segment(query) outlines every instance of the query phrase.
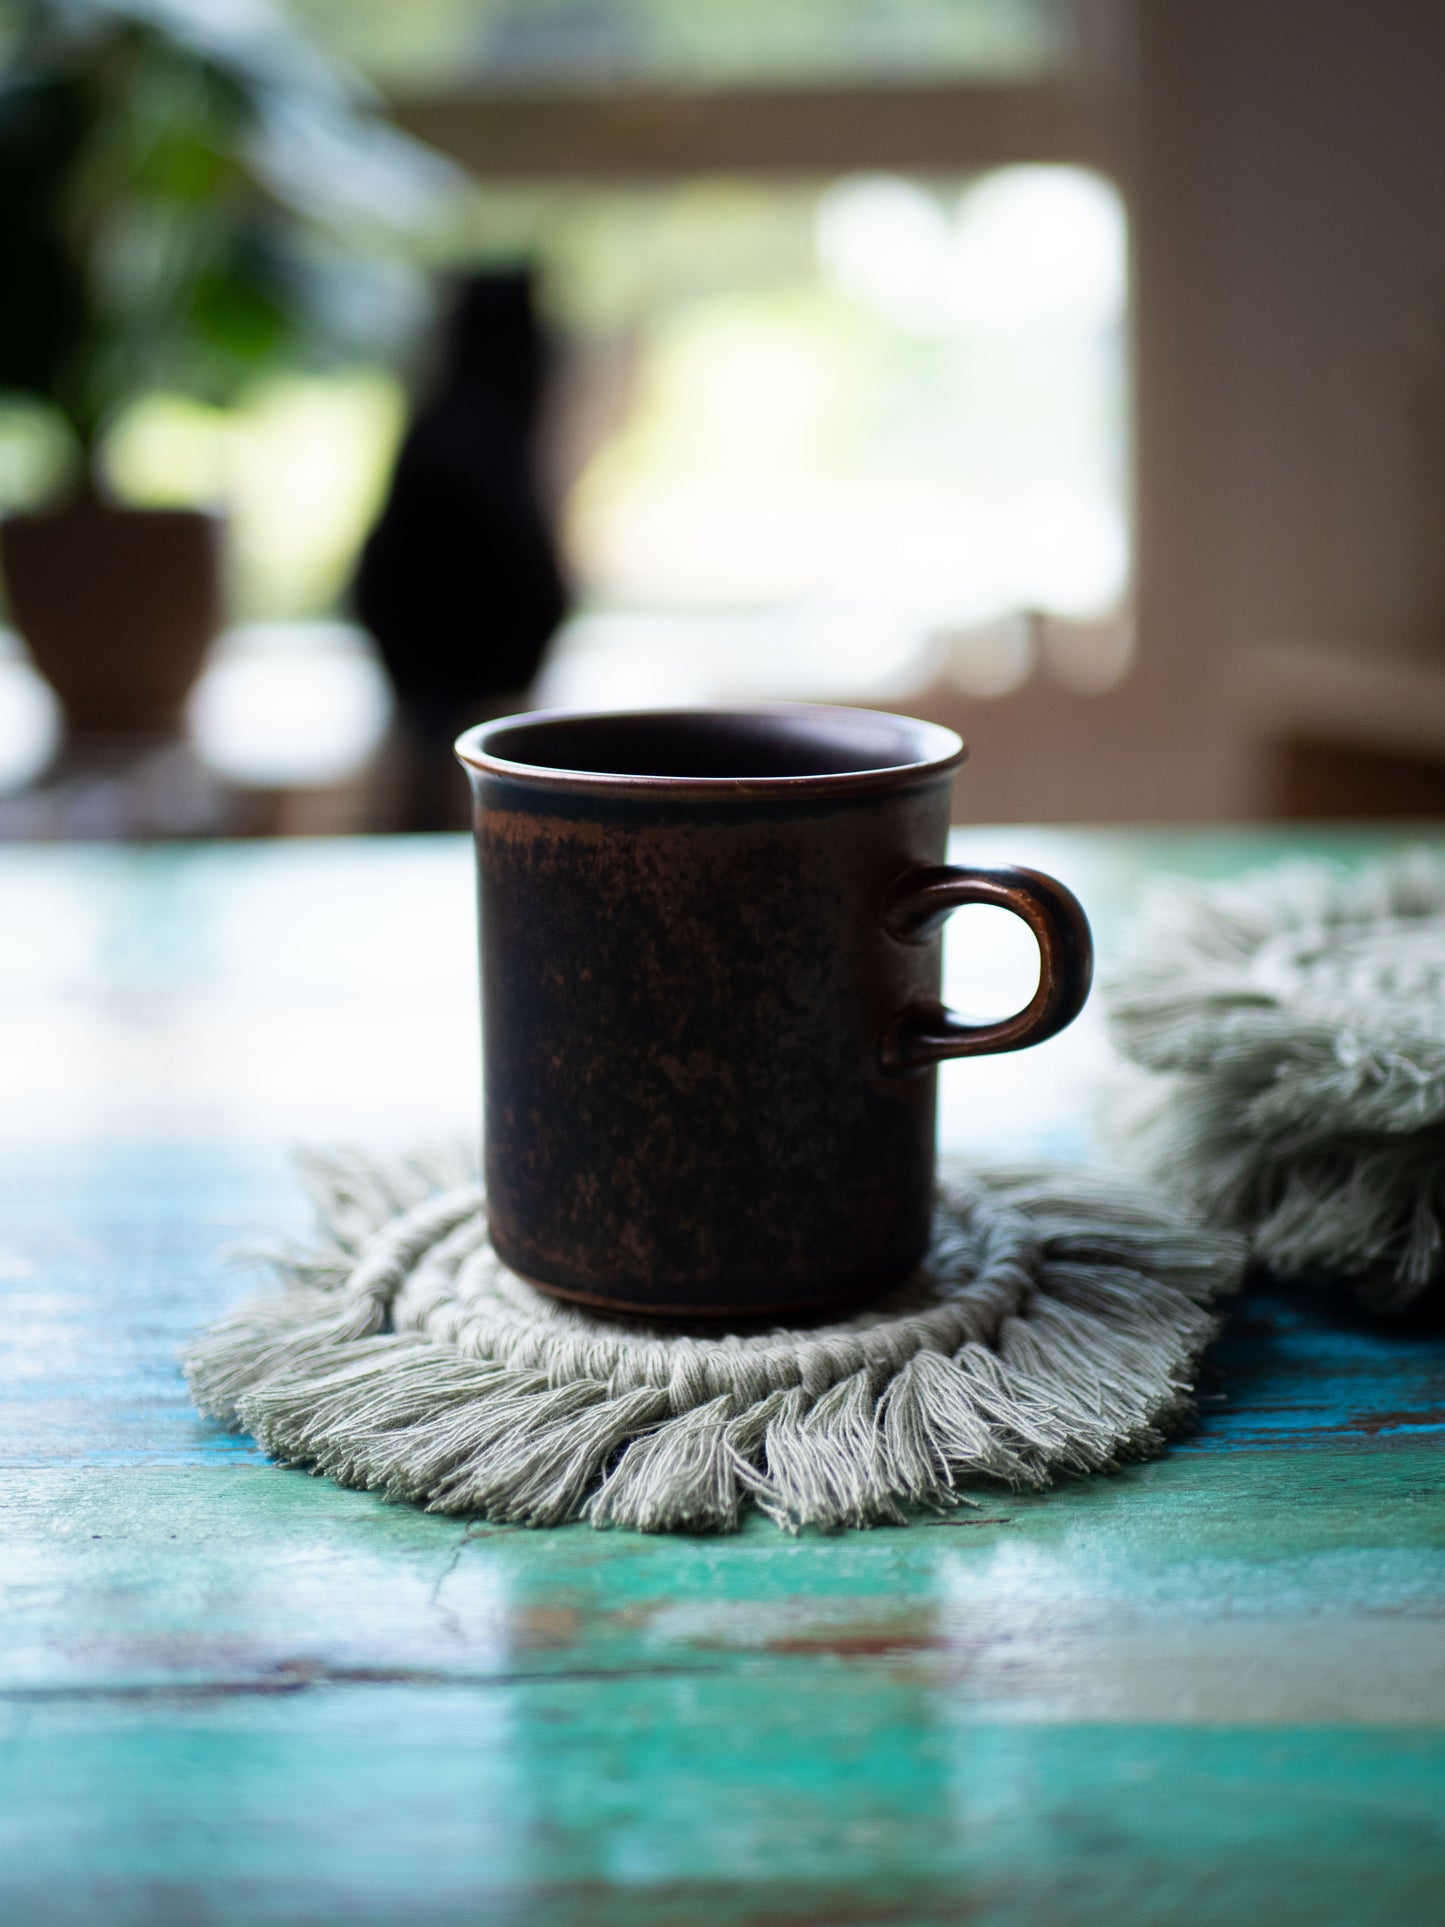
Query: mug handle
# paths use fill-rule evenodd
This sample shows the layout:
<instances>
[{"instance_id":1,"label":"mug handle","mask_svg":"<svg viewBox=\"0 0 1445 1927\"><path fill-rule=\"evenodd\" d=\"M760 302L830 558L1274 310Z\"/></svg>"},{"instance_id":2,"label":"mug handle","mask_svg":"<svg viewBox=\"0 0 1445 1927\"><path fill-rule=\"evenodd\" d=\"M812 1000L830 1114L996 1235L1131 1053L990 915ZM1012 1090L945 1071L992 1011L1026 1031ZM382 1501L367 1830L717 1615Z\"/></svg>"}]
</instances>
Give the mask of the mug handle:
<instances>
[{"instance_id":1,"label":"mug handle","mask_svg":"<svg viewBox=\"0 0 1445 1927\"><path fill-rule=\"evenodd\" d=\"M888 890L882 906L884 928L899 943L924 943L934 936L953 909L979 903L1008 910L1029 924L1040 950L1040 982L1032 1001L1017 1014L993 1023L969 1024L937 1002L914 1002L903 1009L888 1027L881 1044L883 1069L897 1075L923 1069L944 1060L1019 1049L1045 1040L1071 1023L1085 1004L1093 977L1093 948L1089 924L1080 903L1064 885L1041 872L1014 866L972 869L941 865L916 867L902 874Z\"/></svg>"}]
</instances>

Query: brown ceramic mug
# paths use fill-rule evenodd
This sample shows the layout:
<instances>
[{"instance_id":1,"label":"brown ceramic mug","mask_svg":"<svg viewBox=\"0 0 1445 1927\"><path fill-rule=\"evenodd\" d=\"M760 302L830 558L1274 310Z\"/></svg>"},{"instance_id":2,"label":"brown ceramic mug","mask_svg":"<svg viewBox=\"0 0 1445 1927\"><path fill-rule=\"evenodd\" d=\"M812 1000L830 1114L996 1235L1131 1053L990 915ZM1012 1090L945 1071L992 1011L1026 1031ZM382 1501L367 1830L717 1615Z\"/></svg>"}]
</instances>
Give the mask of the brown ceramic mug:
<instances>
[{"instance_id":1,"label":"brown ceramic mug","mask_svg":"<svg viewBox=\"0 0 1445 1927\"><path fill-rule=\"evenodd\" d=\"M1090 930L1077 900L1058 882L1028 869L960 869L944 864L952 774L967 752L952 731L908 718L848 708L770 705L608 714L538 713L477 726L456 745L474 790L481 915L486 1177L493 1242L506 1264L550 1292L609 1310L693 1317L760 1317L854 1301L911 1271L928 1246L933 1191L937 1062L1037 1043L1069 1023L1085 1002L1091 975ZM954 907L979 903L1005 907L1027 921L1041 948L1040 988L1026 1009L998 1023L966 1024L941 1006L941 924Z\"/></svg>"}]
</instances>

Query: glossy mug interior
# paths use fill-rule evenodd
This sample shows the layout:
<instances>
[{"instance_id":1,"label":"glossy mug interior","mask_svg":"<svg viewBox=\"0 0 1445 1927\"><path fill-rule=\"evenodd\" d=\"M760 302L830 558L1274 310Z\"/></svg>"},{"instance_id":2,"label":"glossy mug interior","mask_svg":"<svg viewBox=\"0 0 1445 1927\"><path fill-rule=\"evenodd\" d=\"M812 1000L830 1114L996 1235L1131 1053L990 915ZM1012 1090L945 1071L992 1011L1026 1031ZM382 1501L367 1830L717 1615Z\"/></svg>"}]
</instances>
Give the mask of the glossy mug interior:
<instances>
[{"instance_id":1,"label":"glossy mug interior","mask_svg":"<svg viewBox=\"0 0 1445 1927\"><path fill-rule=\"evenodd\" d=\"M606 714L537 713L478 726L456 745L474 792L481 921L486 1177L493 1242L507 1264L546 1290L599 1308L669 1316L759 1318L853 1302L910 1272L926 1252L932 1209L937 1062L1026 1046L1054 1034L1079 1012L1090 986L1092 945L1082 908L1062 884L1028 869L961 869L944 864L952 775L966 751L952 731L909 718L837 707L769 705ZM1025 918L1041 946L1041 982L1028 1008L999 1023L968 1025L941 1007L941 924L955 906L996 904Z\"/></svg>"}]
</instances>

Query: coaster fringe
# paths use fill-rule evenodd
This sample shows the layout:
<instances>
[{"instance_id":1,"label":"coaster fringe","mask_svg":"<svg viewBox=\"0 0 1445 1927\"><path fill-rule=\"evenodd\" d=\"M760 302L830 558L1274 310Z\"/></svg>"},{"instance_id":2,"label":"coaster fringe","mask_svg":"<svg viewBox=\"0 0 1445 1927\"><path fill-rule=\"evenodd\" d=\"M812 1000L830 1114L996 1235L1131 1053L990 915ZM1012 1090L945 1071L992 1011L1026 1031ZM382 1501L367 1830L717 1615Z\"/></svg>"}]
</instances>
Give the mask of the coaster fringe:
<instances>
[{"instance_id":1,"label":"coaster fringe","mask_svg":"<svg viewBox=\"0 0 1445 1927\"><path fill-rule=\"evenodd\" d=\"M201 1410L252 1433L278 1460L433 1510L539 1527L584 1519L599 1528L733 1532L753 1507L791 1532L904 1524L912 1513L973 1505L982 1483L1038 1491L1060 1475L1104 1471L1157 1450L1188 1415L1194 1367L1217 1327L1213 1301L1237 1287L1245 1259L1242 1239L1204 1230L1116 1188L1037 1172L948 1178L941 1193L935 1245L920 1275L876 1305L830 1327L711 1336L596 1317L539 1293L502 1267L488 1243L482 1194L445 1156L388 1165L337 1156L307 1161L321 1222L316 1246L273 1256L284 1290L244 1303L191 1347L186 1372Z\"/></svg>"},{"instance_id":2,"label":"coaster fringe","mask_svg":"<svg viewBox=\"0 0 1445 1927\"><path fill-rule=\"evenodd\" d=\"M745 1495L737 1472L748 1456L735 1432L736 1399L725 1393L629 1441L586 1505L585 1516L597 1527L621 1526L643 1531L685 1530L711 1532L738 1529Z\"/></svg>"},{"instance_id":3,"label":"coaster fringe","mask_svg":"<svg viewBox=\"0 0 1445 1927\"><path fill-rule=\"evenodd\" d=\"M1282 1276L1343 1278L1373 1312L1401 1312L1445 1288L1445 857L1423 847L1352 872L1298 861L1225 882L1170 882L1149 897L1107 993L1111 1030L1134 1075L1112 1092L1100 1125L1114 1156L1212 1223L1251 1234L1257 1255Z\"/></svg>"}]
</instances>

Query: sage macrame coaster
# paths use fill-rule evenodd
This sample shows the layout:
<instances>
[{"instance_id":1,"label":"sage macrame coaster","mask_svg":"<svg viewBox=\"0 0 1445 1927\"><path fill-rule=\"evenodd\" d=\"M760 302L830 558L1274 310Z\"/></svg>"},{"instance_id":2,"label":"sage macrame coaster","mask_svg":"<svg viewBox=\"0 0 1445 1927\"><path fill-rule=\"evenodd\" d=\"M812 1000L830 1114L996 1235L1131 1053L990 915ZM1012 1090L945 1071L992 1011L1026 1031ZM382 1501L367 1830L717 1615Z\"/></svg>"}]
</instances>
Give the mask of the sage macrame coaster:
<instances>
[{"instance_id":1,"label":"sage macrame coaster","mask_svg":"<svg viewBox=\"0 0 1445 1927\"><path fill-rule=\"evenodd\" d=\"M1132 1097L1115 1092L1109 1134L1118 1155L1215 1223L1251 1232L1258 1255L1280 1274L1344 1276L1371 1309L1399 1312L1445 1282L1445 859L1421 849L1354 874L1298 862L1231 882L1162 886L1148 903L1107 995L1113 1036L1123 1054L1149 1074Z\"/></svg>"},{"instance_id":2,"label":"sage macrame coaster","mask_svg":"<svg viewBox=\"0 0 1445 1927\"><path fill-rule=\"evenodd\" d=\"M1058 1474L1102 1471L1155 1452L1189 1413L1195 1366L1218 1325L1210 1304L1240 1282L1243 1242L1088 1180L1023 1174L952 1178L942 1189L934 1245L924 1269L904 1288L837 1323L812 1328L717 1335L605 1319L543 1295L505 1268L490 1247L481 1192L433 1160L392 1167L336 1158L310 1167L324 1237L318 1249L277 1258L284 1290L249 1301L198 1341L186 1361L191 1387L203 1411L248 1430L279 1459L437 1511L540 1526L575 1520L652 1531L733 1531L751 1504L790 1530L905 1523L911 1511L973 1503L967 1489L987 1480L1040 1489Z\"/></svg>"}]
</instances>

